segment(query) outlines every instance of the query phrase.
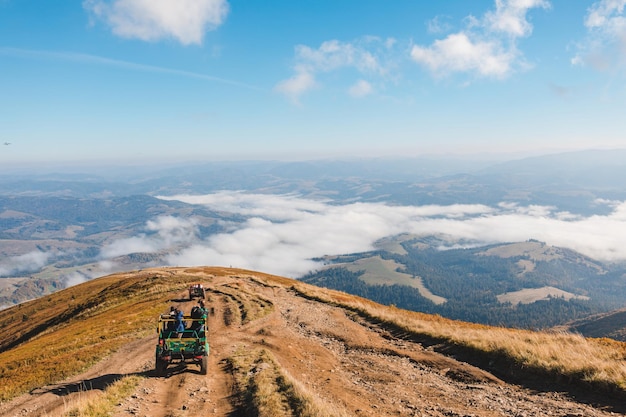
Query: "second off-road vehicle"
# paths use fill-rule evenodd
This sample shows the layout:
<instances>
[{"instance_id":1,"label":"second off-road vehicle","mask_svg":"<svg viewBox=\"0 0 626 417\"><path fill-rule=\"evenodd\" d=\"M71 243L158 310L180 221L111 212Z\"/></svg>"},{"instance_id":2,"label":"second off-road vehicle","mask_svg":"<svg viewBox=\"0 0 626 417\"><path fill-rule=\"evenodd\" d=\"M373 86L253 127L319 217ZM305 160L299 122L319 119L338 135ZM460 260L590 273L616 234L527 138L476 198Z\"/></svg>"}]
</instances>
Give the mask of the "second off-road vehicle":
<instances>
[{"instance_id":1,"label":"second off-road vehicle","mask_svg":"<svg viewBox=\"0 0 626 417\"><path fill-rule=\"evenodd\" d=\"M189 300L193 300L195 297L199 297L201 299L205 299L205 290L202 284L192 284L189 288Z\"/></svg>"}]
</instances>

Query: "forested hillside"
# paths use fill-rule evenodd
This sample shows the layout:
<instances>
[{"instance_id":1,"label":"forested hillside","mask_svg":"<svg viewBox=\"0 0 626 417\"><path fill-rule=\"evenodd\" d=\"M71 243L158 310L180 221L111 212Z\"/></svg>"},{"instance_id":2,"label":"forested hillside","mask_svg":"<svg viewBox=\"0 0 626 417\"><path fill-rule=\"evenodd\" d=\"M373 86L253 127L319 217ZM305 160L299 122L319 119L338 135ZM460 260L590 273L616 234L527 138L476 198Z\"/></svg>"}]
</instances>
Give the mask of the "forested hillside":
<instances>
[{"instance_id":1,"label":"forested hillside","mask_svg":"<svg viewBox=\"0 0 626 417\"><path fill-rule=\"evenodd\" d=\"M409 240L401 242L403 251L381 251L332 258L333 265L303 277L303 281L369 298L381 303L411 310L437 314L450 318L486 324L528 328L547 328L593 314L621 307L626 299L626 282L623 268L602 264L569 250L551 247L539 242L511 245L497 245L467 249L440 250L442 241L434 237ZM398 269L380 274L378 282L370 275L364 280L367 270L351 266L359 260L374 256L393 261ZM385 277L399 272L419 282L430 292L446 302L435 302L417 285L389 282ZM535 297L529 300L522 297L529 290L535 290ZM507 252L496 250L508 246Z\"/></svg>"}]
</instances>

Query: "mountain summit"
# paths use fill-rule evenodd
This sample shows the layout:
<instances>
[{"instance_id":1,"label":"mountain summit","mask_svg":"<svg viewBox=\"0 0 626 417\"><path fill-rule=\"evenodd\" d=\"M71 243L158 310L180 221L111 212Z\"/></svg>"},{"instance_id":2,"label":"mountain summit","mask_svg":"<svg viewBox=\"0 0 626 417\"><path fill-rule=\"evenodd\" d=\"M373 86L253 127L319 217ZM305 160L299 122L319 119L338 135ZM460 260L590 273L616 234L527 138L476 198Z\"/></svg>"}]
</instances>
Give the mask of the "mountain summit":
<instances>
[{"instance_id":1,"label":"mountain summit","mask_svg":"<svg viewBox=\"0 0 626 417\"><path fill-rule=\"evenodd\" d=\"M157 417L202 415L231 416L541 416L545 415L602 416L625 414L626 385L625 344L607 339L587 339L574 334L522 331L466 323L380 305L369 300L280 277L249 271L214 267L144 269L103 277L0 311L0 416L57 416L133 415ZM206 290L210 351L207 376L194 365L171 365L162 376L155 371L156 322L173 305L188 314L198 299L189 300L189 286L200 282Z\"/></svg>"}]
</instances>

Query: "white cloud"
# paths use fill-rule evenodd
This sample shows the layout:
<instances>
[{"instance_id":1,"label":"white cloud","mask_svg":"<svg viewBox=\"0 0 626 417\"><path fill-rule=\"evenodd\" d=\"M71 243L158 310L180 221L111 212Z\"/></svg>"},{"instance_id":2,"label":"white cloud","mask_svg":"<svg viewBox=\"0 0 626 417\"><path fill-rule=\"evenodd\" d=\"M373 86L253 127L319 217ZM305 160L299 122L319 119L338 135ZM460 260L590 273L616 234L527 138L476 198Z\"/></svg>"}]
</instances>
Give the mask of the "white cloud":
<instances>
[{"instance_id":1,"label":"white cloud","mask_svg":"<svg viewBox=\"0 0 626 417\"><path fill-rule=\"evenodd\" d=\"M103 0L85 0L82 6L96 18L104 20L116 35L127 38L135 38L147 41L155 41L172 37L184 45L195 44L201 44L206 31L213 30L222 24L229 10L227 0L115 0L111 2Z\"/></svg>"},{"instance_id":2,"label":"white cloud","mask_svg":"<svg viewBox=\"0 0 626 417\"><path fill-rule=\"evenodd\" d=\"M294 69L295 75L288 79L281 81L276 85L275 90L286 95L296 102L301 95L320 85L316 78L321 74L348 68L360 75L366 75L374 77L384 77L392 65L391 51L396 47L396 40L391 38L383 39L371 36L367 36L352 42L342 42L338 40L325 41L317 49L304 45L296 45L295 50L295 62Z\"/></svg>"},{"instance_id":3,"label":"white cloud","mask_svg":"<svg viewBox=\"0 0 626 417\"><path fill-rule=\"evenodd\" d=\"M100 252L100 257L104 258L104 259L117 257L133 253L154 252L158 250L160 246L157 241L148 238L144 235L140 236L117 240L103 247Z\"/></svg>"},{"instance_id":4,"label":"white cloud","mask_svg":"<svg viewBox=\"0 0 626 417\"><path fill-rule=\"evenodd\" d=\"M290 98L293 102L298 103L298 98L303 94L313 89L317 84L313 74L304 70L300 70L292 77L277 84L274 90Z\"/></svg>"},{"instance_id":5,"label":"white cloud","mask_svg":"<svg viewBox=\"0 0 626 417\"><path fill-rule=\"evenodd\" d=\"M34 272L44 267L52 256L50 253L39 251L34 251L22 255L6 258L0 262L0 276L4 276L27 272Z\"/></svg>"},{"instance_id":6,"label":"white cloud","mask_svg":"<svg viewBox=\"0 0 626 417\"><path fill-rule=\"evenodd\" d=\"M584 24L588 31L586 38L579 43L577 53L572 59L572 63L576 65L589 65L594 68L602 71L617 68L623 70L626 56L626 19L624 12L626 0L601 0L592 4L588 11Z\"/></svg>"},{"instance_id":7,"label":"white cloud","mask_svg":"<svg viewBox=\"0 0 626 417\"><path fill-rule=\"evenodd\" d=\"M359 98L369 95L373 92L373 88L371 84L363 79L357 81L354 85L349 88L349 93L352 97Z\"/></svg>"},{"instance_id":8,"label":"white cloud","mask_svg":"<svg viewBox=\"0 0 626 417\"><path fill-rule=\"evenodd\" d=\"M473 41L464 33L453 34L442 40L438 40L428 47L412 46L411 55L413 60L427 67L430 71L438 76L444 76L454 72L476 72L482 76L501 78L511 73L512 65L517 56L517 51L513 49L505 49L501 43L492 41Z\"/></svg>"},{"instance_id":9,"label":"white cloud","mask_svg":"<svg viewBox=\"0 0 626 417\"><path fill-rule=\"evenodd\" d=\"M623 14L626 4L626 0L602 0L595 3L588 9L588 13L585 20L585 26L589 29L597 29L611 33L618 34L623 32L626 23Z\"/></svg>"},{"instance_id":10,"label":"white cloud","mask_svg":"<svg viewBox=\"0 0 626 417\"><path fill-rule=\"evenodd\" d=\"M142 252L153 253L165 249L170 249L174 248L178 245L187 245L196 238L197 229L196 222L192 219L182 219L170 216L161 216L146 223L146 230L153 233L117 240L103 247L100 253L100 257L105 260L119 256Z\"/></svg>"},{"instance_id":11,"label":"white cloud","mask_svg":"<svg viewBox=\"0 0 626 417\"><path fill-rule=\"evenodd\" d=\"M170 216L160 216L154 220L148 221L146 225L147 229L157 233L156 239L161 246L169 247L181 243L188 242L196 238L197 232L197 222L193 219L186 219Z\"/></svg>"},{"instance_id":12,"label":"white cloud","mask_svg":"<svg viewBox=\"0 0 626 417\"><path fill-rule=\"evenodd\" d=\"M296 48L296 54L301 64L313 71L319 71L326 72L345 67L354 67L363 72L370 71L375 72L382 71L377 58L368 50L364 46L353 43L346 43L335 40L331 40L322 43L318 49L314 49L304 45L298 45ZM371 42L375 38L367 38Z\"/></svg>"},{"instance_id":13,"label":"white cloud","mask_svg":"<svg viewBox=\"0 0 626 417\"><path fill-rule=\"evenodd\" d=\"M495 10L487 12L481 20L470 16L465 30L451 34L443 39L435 40L431 46L414 45L411 51L411 59L429 69L435 76L445 76L458 72L475 74L480 77L497 78L503 78L507 76L517 68L526 66L522 55L517 47L517 40L522 37L528 37L532 32L532 26L526 17L530 10L538 7L547 8L551 5L546 0L495 0Z\"/></svg>"},{"instance_id":14,"label":"white cloud","mask_svg":"<svg viewBox=\"0 0 626 417\"><path fill-rule=\"evenodd\" d=\"M490 213L494 209L480 205L455 205L445 206L391 207L384 204L360 203L338 206L322 201L307 200L294 195L265 195L226 191L204 196L176 196L159 198L174 199L193 204L202 204L215 210L226 211L253 217L233 231L214 235L204 242L196 242L168 257L169 263L176 265L198 265L213 264L258 270L295 277L314 269L319 265L310 259L328 254L350 253L371 250L374 242L383 237L404 232L411 228L412 221L433 216L443 218L459 218Z\"/></svg>"},{"instance_id":15,"label":"white cloud","mask_svg":"<svg viewBox=\"0 0 626 417\"><path fill-rule=\"evenodd\" d=\"M580 216L558 211L554 207L503 202L494 207L477 204L394 206L383 203L357 203L337 205L327 201L305 199L293 194L281 195L250 194L242 192L226 191L207 195L181 195L159 198L206 206L216 211L229 212L247 217L246 222L229 224L225 231L199 240L196 220L167 216L156 217L146 223L145 233L113 242L102 249L101 260L96 268L65 277L68 285L127 268L114 262L114 257L139 252L162 252L165 264L179 266L210 265L233 266L296 278L321 266L313 258L372 250L375 242L383 238L403 233L447 236L450 243L446 248L453 248L462 239L462 247L536 239L552 245L569 248L596 259L606 261L626 261L626 202L602 200L596 201L611 210L607 215ZM0 264L0 275L37 270L49 262L52 254L36 251L31 253L3 260Z\"/></svg>"},{"instance_id":16,"label":"white cloud","mask_svg":"<svg viewBox=\"0 0 626 417\"><path fill-rule=\"evenodd\" d=\"M319 267L312 259L322 256L361 252L371 250L375 242L382 238L402 233L412 233L418 235L447 235L453 245L456 240L464 240L464 245L471 245L523 241L537 239L552 245L570 248L598 260L613 261L626 260L626 202L610 202L611 214L584 217L556 211L554 207L533 205L527 206L504 202L494 207L482 205L462 205L392 206L382 203L359 203L336 205L330 202L304 199L294 195L266 195L227 191L203 196L181 195L161 198L206 206L214 210L231 212L249 217L247 221L232 226L230 230L213 235L202 241L197 238L193 221L169 217L162 217L148 223L147 229L154 233L119 241L107 248L110 255L138 250L160 250L168 254L166 264L179 266L208 265L232 266L292 277L297 277ZM112 263L109 268L116 269Z\"/></svg>"},{"instance_id":17,"label":"white cloud","mask_svg":"<svg viewBox=\"0 0 626 417\"><path fill-rule=\"evenodd\" d=\"M190 195L156 196L164 200L176 200L191 204L202 205L215 208L222 211L231 212L251 216L263 217L279 221L300 219L306 217L308 213L320 213L327 210L327 201L319 200L309 200L300 198L296 195L292 194L275 195L269 194L252 194L236 191L222 191L214 194L204 195Z\"/></svg>"},{"instance_id":18,"label":"white cloud","mask_svg":"<svg viewBox=\"0 0 626 417\"><path fill-rule=\"evenodd\" d=\"M448 32L452 30L452 26L449 21L450 21L450 16L444 16L440 15L432 19L427 22L427 29L429 33L438 34L444 33Z\"/></svg>"},{"instance_id":19,"label":"white cloud","mask_svg":"<svg viewBox=\"0 0 626 417\"><path fill-rule=\"evenodd\" d=\"M71 273L65 277L65 288L69 287L83 283L93 278L94 277L86 275L79 271Z\"/></svg>"},{"instance_id":20,"label":"white cloud","mask_svg":"<svg viewBox=\"0 0 626 417\"><path fill-rule=\"evenodd\" d=\"M425 67L437 77L442 77L457 73L466 73L481 77L503 79L513 72L530 67L518 47L519 39L532 35L533 26L527 17L530 11L537 8L550 8L549 0L495 0L494 7L480 18L469 16L465 19L465 28L435 41L429 45L412 45L408 42L399 42L394 38L382 39L371 35L349 42L330 40L322 43L317 49L306 45L296 45L295 50L294 69L295 75L277 84L275 90L287 96L296 103L302 95L321 85L322 74L342 70L350 70L354 78L348 82L347 92L354 97L363 97L372 93L372 79L384 81L394 78L392 73L399 68L400 64L410 60ZM429 33L439 34L450 31L452 27L447 16L438 16L427 22ZM334 83L342 78L334 77Z\"/></svg>"},{"instance_id":21,"label":"white cloud","mask_svg":"<svg viewBox=\"0 0 626 417\"><path fill-rule=\"evenodd\" d=\"M71 273L61 276L64 281L65 287L77 285L95 278L119 272L128 271L128 265L123 263L119 263L109 260L102 260L94 265L89 265L89 267L81 269ZM156 265L145 265L148 266L158 266Z\"/></svg>"},{"instance_id":22,"label":"white cloud","mask_svg":"<svg viewBox=\"0 0 626 417\"><path fill-rule=\"evenodd\" d=\"M490 31L495 33L500 32L515 37L525 37L530 35L532 31L532 26L526 16L530 9L541 7L545 9L550 7L550 3L545 0L496 0L496 10L487 12L484 19L485 25Z\"/></svg>"}]
</instances>

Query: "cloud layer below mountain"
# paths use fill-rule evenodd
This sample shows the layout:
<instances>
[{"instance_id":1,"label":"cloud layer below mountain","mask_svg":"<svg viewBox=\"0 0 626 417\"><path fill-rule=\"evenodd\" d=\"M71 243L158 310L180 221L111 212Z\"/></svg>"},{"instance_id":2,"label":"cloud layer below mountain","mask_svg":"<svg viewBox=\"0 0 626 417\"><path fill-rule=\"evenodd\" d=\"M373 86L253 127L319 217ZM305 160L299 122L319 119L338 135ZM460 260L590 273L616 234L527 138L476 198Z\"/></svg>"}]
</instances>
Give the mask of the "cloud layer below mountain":
<instances>
[{"instance_id":1,"label":"cloud layer below mountain","mask_svg":"<svg viewBox=\"0 0 626 417\"><path fill-rule=\"evenodd\" d=\"M116 242L102 250L103 259L139 251L164 251L168 253L166 260L169 265L222 265L262 271L290 277L297 277L321 266L313 259L321 256L361 252L373 249L376 241L382 238L402 233L421 235L441 234L450 237L451 242L461 239L481 244L522 241L536 239L552 245L570 248L598 260L617 261L626 259L626 202L598 201L612 207L611 214L582 217L558 211L553 207L501 203L496 207L457 204L445 206L393 206L382 203L358 203L339 205L326 201L304 199L294 195L265 195L226 191L207 195L180 195L160 198L205 206L214 210L225 211L247 216L247 220L239 224L225 224L225 232L200 239L195 221L162 216L147 223L145 234Z\"/></svg>"},{"instance_id":2,"label":"cloud layer below mountain","mask_svg":"<svg viewBox=\"0 0 626 417\"><path fill-rule=\"evenodd\" d=\"M15 274L32 272L41 268L47 264L52 255L38 250L21 255L7 258L0 261L0 276L7 276Z\"/></svg>"}]
</instances>

